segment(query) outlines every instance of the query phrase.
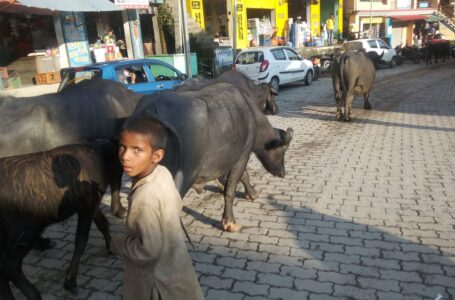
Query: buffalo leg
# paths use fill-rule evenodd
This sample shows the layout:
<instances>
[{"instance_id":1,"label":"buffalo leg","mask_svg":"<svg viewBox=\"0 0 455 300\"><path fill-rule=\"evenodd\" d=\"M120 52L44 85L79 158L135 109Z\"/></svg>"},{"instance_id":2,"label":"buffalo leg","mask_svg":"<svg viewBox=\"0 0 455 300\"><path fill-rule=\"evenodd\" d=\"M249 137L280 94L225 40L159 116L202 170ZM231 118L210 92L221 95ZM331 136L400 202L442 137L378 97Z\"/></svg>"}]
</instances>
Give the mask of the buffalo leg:
<instances>
[{"instance_id":1,"label":"buffalo leg","mask_svg":"<svg viewBox=\"0 0 455 300\"><path fill-rule=\"evenodd\" d=\"M110 184L111 190L111 211L113 215L119 218L125 218L127 214L127 210L122 206L120 199L120 193L122 178L123 171L120 164L119 164L114 167L115 168L111 180Z\"/></svg>"},{"instance_id":2,"label":"buffalo leg","mask_svg":"<svg viewBox=\"0 0 455 300\"><path fill-rule=\"evenodd\" d=\"M344 120L348 122L351 120L350 115L351 115L352 105L353 100L354 96L351 92L348 92L346 96L345 109L345 111ZM354 89L350 89L348 90L352 90Z\"/></svg>"},{"instance_id":3,"label":"buffalo leg","mask_svg":"<svg viewBox=\"0 0 455 300\"><path fill-rule=\"evenodd\" d=\"M369 101L369 92L365 93L364 94L364 108L367 109L371 109L371 105Z\"/></svg>"},{"instance_id":4,"label":"buffalo leg","mask_svg":"<svg viewBox=\"0 0 455 300\"><path fill-rule=\"evenodd\" d=\"M73 256L69 266L66 273L64 285L65 289L70 291L73 293L77 293L77 282L76 282L80 260L85 249L88 239L90 229L91 225L94 215L94 211L83 211L78 213L78 220L76 233L75 248Z\"/></svg>"},{"instance_id":5,"label":"buffalo leg","mask_svg":"<svg viewBox=\"0 0 455 300\"><path fill-rule=\"evenodd\" d=\"M3 274L1 274L0 277L0 299L5 300L14 300L14 296L13 295L10 286L9 281L5 275ZM2 273L4 272L2 271L0 271Z\"/></svg>"},{"instance_id":6,"label":"buffalo leg","mask_svg":"<svg viewBox=\"0 0 455 300\"><path fill-rule=\"evenodd\" d=\"M334 92L335 100L337 108L336 115L336 119L339 121L343 119L343 115L341 106L341 87L340 80L339 76L334 76L332 77L332 81Z\"/></svg>"},{"instance_id":7,"label":"buffalo leg","mask_svg":"<svg viewBox=\"0 0 455 300\"><path fill-rule=\"evenodd\" d=\"M252 200L256 199L259 195L259 194L250 183L249 174L247 170L245 168L245 171L243 172L241 177L240 180L244 186L246 198L248 198Z\"/></svg>"},{"instance_id":8,"label":"buffalo leg","mask_svg":"<svg viewBox=\"0 0 455 300\"><path fill-rule=\"evenodd\" d=\"M110 230L110 225L107 219L100 209L99 210L99 206L96 210L94 217L94 221L97 227L104 237L106 245L106 248L109 252L109 247L111 239Z\"/></svg>"},{"instance_id":9,"label":"buffalo leg","mask_svg":"<svg viewBox=\"0 0 455 300\"><path fill-rule=\"evenodd\" d=\"M225 187L224 196L225 203L223 216L222 220L223 230L231 232L236 232L240 230L240 226L236 223L233 212L233 203L235 198L235 194L237 183L239 182L240 178L245 170L248 160L248 156L239 160L239 161L229 172Z\"/></svg>"}]
</instances>

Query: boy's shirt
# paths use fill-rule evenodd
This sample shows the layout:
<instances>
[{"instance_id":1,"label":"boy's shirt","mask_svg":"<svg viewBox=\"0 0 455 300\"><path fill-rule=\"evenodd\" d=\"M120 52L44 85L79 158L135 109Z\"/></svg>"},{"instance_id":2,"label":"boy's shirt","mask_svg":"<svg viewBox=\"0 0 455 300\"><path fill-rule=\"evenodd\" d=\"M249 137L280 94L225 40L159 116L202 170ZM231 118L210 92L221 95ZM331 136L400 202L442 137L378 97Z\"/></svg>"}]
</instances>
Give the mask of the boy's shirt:
<instances>
[{"instance_id":1,"label":"boy's shirt","mask_svg":"<svg viewBox=\"0 0 455 300\"><path fill-rule=\"evenodd\" d=\"M328 18L326 22L327 31L328 30L333 30L334 28L334 20L332 18Z\"/></svg>"},{"instance_id":2,"label":"boy's shirt","mask_svg":"<svg viewBox=\"0 0 455 300\"><path fill-rule=\"evenodd\" d=\"M170 172L163 166L158 165L152 173L138 181L133 187L128 199L129 203L129 209L127 219L127 235L113 236L110 249L115 253L125 257L124 294L124 299L155 299L159 292L161 299L204 299L185 243L185 239L180 220L180 214L182 207L181 198L176 188Z\"/></svg>"}]
</instances>

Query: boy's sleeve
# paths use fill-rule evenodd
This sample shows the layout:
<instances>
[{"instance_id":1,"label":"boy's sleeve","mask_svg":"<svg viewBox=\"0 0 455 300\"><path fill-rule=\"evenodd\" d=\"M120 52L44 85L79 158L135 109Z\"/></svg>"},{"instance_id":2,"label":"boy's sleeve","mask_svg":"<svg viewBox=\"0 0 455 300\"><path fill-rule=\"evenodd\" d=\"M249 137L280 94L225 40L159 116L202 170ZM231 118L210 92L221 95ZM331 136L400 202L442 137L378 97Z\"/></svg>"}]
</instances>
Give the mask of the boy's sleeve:
<instances>
[{"instance_id":1,"label":"boy's sleeve","mask_svg":"<svg viewBox=\"0 0 455 300\"><path fill-rule=\"evenodd\" d=\"M127 259L136 264L153 264L160 256L163 243L162 238L163 229L161 225L161 220L159 208L149 204L142 206L135 221L136 232L134 234L126 235L116 235L112 237L111 246L111 251L116 254L123 256Z\"/></svg>"}]
</instances>

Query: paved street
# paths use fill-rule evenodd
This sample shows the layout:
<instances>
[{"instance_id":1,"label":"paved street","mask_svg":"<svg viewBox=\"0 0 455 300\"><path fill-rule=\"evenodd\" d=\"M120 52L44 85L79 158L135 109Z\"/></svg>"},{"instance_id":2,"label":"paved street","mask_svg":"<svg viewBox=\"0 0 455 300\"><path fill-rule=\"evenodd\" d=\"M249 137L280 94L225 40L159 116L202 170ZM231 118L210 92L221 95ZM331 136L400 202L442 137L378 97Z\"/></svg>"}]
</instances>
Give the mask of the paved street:
<instances>
[{"instance_id":1,"label":"paved street","mask_svg":"<svg viewBox=\"0 0 455 300\"><path fill-rule=\"evenodd\" d=\"M184 198L185 207L182 216L196 249L190 251L207 300L301 299L455 299L455 64L453 60L446 64L430 67L411 65L378 71L378 77L370 98L373 110L363 110L363 102L359 98L354 102L352 123L336 122L331 78L322 78L308 87L300 83L282 88L278 100L281 114L270 117L272 125L281 128L293 127L295 135L286 156L287 175L284 179L271 177L254 157L248 166L252 183L261 195L253 202L245 199L240 185L234 211L237 221L243 226L239 234L220 231L223 202L214 185L208 185L208 191L199 195L192 191ZM25 259L24 271L43 294L44 299L121 299L122 260L114 256L107 256L101 234L93 225L90 239L80 267L79 294L75 296L63 290L63 276L72 254L76 219L53 226L44 234L58 242L54 249L42 252L34 251ZM124 230L123 222L107 214L115 233ZM110 196L104 196L103 211L109 212ZM124 198L129 183L125 180Z\"/></svg>"}]
</instances>

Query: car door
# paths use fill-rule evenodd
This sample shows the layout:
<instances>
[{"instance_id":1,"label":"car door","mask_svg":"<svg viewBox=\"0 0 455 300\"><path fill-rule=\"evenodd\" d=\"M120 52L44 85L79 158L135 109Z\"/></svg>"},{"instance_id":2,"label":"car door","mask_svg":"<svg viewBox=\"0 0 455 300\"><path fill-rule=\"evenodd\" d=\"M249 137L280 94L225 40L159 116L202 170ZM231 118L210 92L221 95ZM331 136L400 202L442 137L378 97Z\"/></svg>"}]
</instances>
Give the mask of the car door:
<instances>
[{"instance_id":1,"label":"car door","mask_svg":"<svg viewBox=\"0 0 455 300\"><path fill-rule=\"evenodd\" d=\"M180 85L182 82L182 77L178 70L170 66L163 64L159 61L153 62L147 62L145 63L150 83L150 90L146 93L151 93L162 90L166 90L174 88L176 85Z\"/></svg>"},{"instance_id":2,"label":"car door","mask_svg":"<svg viewBox=\"0 0 455 300\"><path fill-rule=\"evenodd\" d=\"M136 93L145 94L149 93L152 89L147 72L143 63L134 63L132 64L126 64L119 66L115 68L115 80L125 85L129 89Z\"/></svg>"},{"instance_id":3,"label":"car door","mask_svg":"<svg viewBox=\"0 0 455 300\"><path fill-rule=\"evenodd\" d=\"M378 45L377 40L373 39L369 39L368 41L367 39L367 47L369 47L365 50L368 52L372 51L378 53L376 54L381 55L383 51L381 50L380 49Z\"/></svg>"},{"instance_id":4,"label":"car door","mask_svg":"<svg viewBox=\"0 0 455 300\"><path fill-rule=\"evenodd\" d=\"M307 68L305 64L302 60L300 56L294 50L289 48L285 48L284 50L286 54L287 58L288 64L287 72L289 72L289 81L294 81L303 80L305 77L306 72Z\"/></svg>"},{"instance_id":5,"label":"car door","mask_svg":"<svg viewBox=\"0 0 455 300\"><path fill-rule=\"evenodd\" d=\"M275 74L278 74L280 84L285 83L292 81L292 71L289 70L289 65L290 61L288 60L283 48L277 48L279 49L274 49L270 50L271 53L274 59L273 60L270 64L273 69Z\"/></svg>"}]
</instances>

